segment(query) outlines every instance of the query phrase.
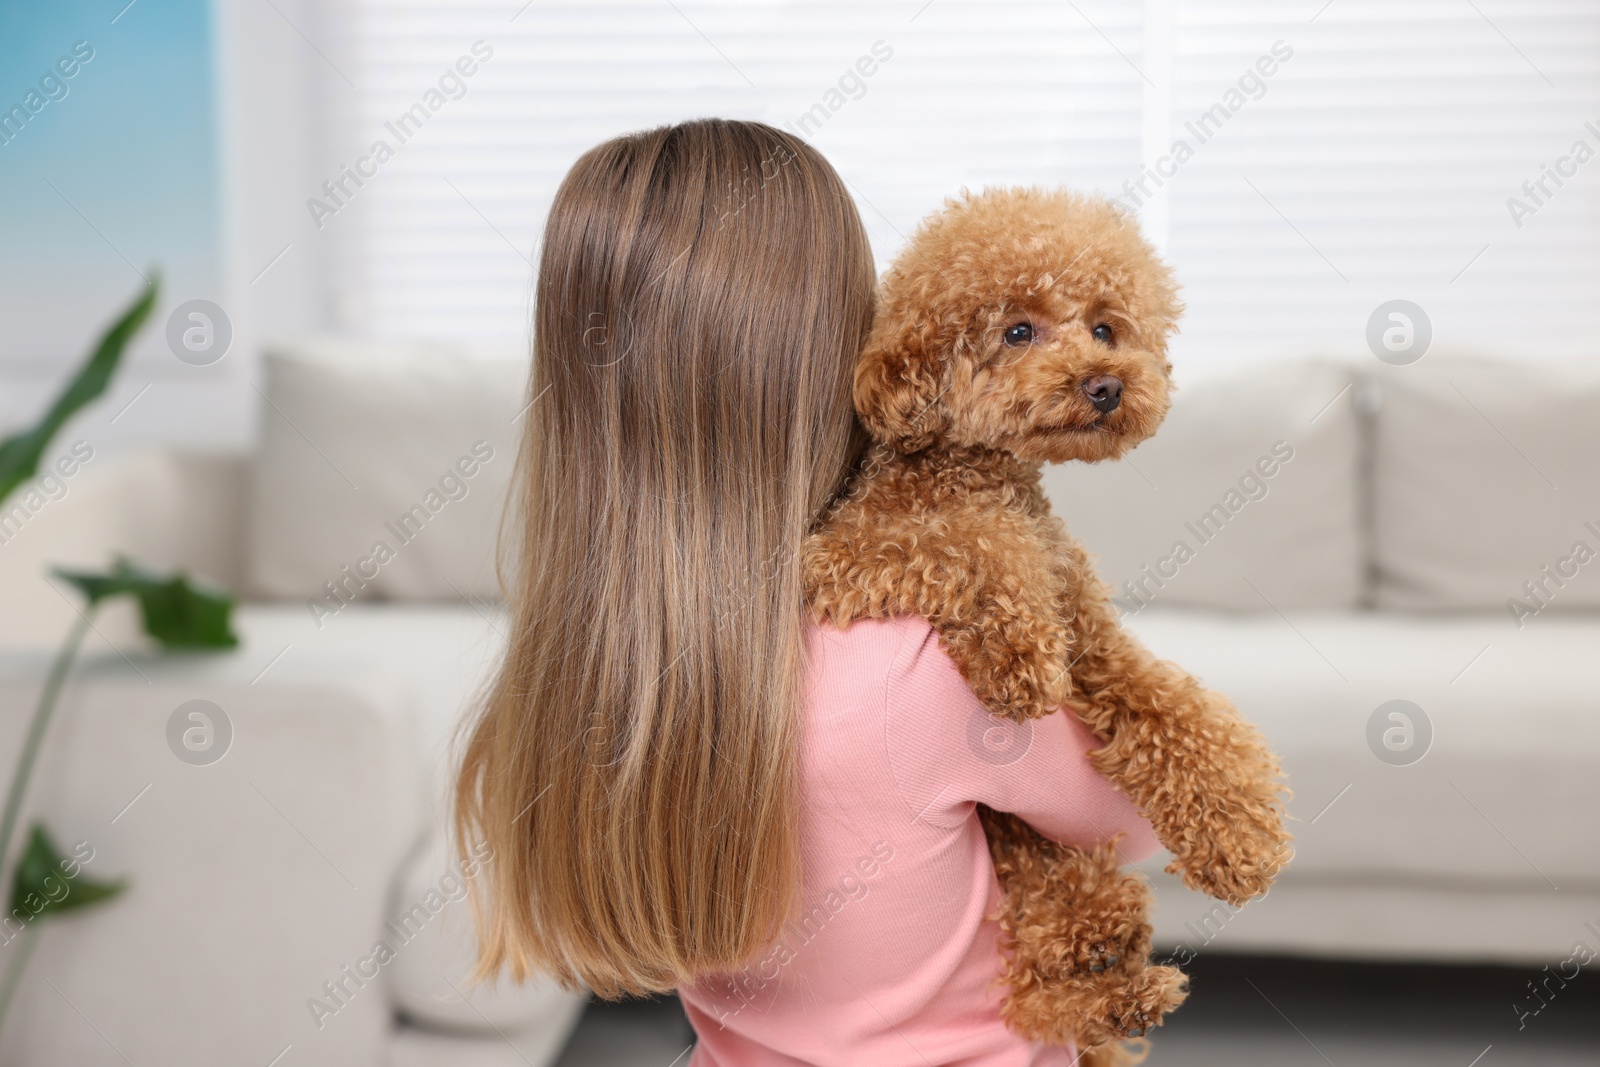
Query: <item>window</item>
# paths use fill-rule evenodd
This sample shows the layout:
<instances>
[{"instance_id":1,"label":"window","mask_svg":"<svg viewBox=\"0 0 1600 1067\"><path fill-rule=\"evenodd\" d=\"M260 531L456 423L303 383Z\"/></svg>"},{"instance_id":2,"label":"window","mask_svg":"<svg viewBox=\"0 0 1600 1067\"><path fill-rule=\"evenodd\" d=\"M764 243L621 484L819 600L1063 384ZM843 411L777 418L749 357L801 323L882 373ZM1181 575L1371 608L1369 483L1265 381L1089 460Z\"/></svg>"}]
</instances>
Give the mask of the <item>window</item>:
<instances>
[{"instance_id":1,"label":"window","mask_svg":"<svg viewBox=\"0 0 1600 1067\"><path fill-rule=\"evenodd\" d=\"M986 3L964 0L907 3L715 4L643 0L531 4L513 20L446 1L355 0L344 12L340 64L360 91L328 94L354 103L334 118L334 135L352 159L389 133L384 125L408 110L478 40L493 51L459 100L449 99L373 178L326 227L339 226L342 327L378 335L511 338L525 334L533 251L551 195L580 152L617 133L701 115L757 119L800 133L822 149L850 183L881 262L886 261L917 221L963 185L1057 183L1110 188L1138 166L1142 87L1137 70L1139 7L1110 0Z\"/></svg>"},{"instance_id":2,"label":"window","mask_svg":"<svg viewBox=\"0 0 1600 1067\"><path fill-rule=\"evenodd\" d=\"M333 158L369 176L334 189L321 224L335 235L338 326L381 336L513 341L524 335L536 237L558 180L581 151L619 132L705 114L760 119L807 136L850 182L882 265L920 218L965 184L1064 184L1114 195L1136 210L1178 268L1189 307L1175 359L1359 351L1371 310L1393 297L1414 300L1431 316L1436 344L1529 356L1588 354L1597 339L1600 262L1593 153L1600 150L1600 8L1578 2L1471 0L1394 5L1362 0L1286 4L1252 0L831 2L800 4L619 0L496 8L437 0L347 0L328 26L345 77L324 120ZM363 163L381 141L392 154Z\"/></svg>"},{"instance_id":3,"label":"window","mask_svg":"<svg viewBox=\"0 0 1600 1067\"><path fill-rule=\"evenodd\" d=\"M1600 6L1580 2L1460 0L1398 4L1336 0L1309 21L1326 0L1308 6L1215 0L1177 5L1174 29L1171 136L1187 138L1196 151L1171 182L1169 253L1187 290L1182 352L1199 356L1364 352L1366 319L1384 301L1404 298L1421 306L1431 319L1436 349L1472 349L1511 357L1592 356L1600 346L1600 214L1596 211L1600 164L1559 163L1580 139L1599 152L1600 104ZM1244 101L1202 145L1194 132L1244 79ZM1255 65L1279 43L1293 54L1268 78ZM1541 180L1545 165L1574 173L1548 180L1529 197L1522 183ZM1535 213L1508 210L1512 197Z\"/></svg>"}]
</instances>

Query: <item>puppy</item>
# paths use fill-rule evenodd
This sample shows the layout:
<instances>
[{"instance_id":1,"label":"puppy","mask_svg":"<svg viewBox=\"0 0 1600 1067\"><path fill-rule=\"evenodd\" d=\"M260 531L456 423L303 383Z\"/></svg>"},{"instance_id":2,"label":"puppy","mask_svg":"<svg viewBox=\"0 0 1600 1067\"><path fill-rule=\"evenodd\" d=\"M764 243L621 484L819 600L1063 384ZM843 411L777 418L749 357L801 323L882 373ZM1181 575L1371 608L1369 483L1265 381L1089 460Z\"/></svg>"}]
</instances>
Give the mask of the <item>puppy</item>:
<instances>
[{"instance_id":1,"label":"puppy","mask_svg":"<svg viewBox=\"0 0 1600 1067\"><path fill-rule=\"evenodd\" d=\"M1223 696L1207 691L1181 669L1153 657L1121 629L1107 591L1049 506L1039 484L1042 463L1116 459L1154 432L1169 409L1171 386L1166 347L1181 310L1172 276L1129 219L1108 203L1060 191L1001 189L966 196L925 221L882 280L880 308L854 377L854 404L872 441L848 490L820 521L804 549L807 602L816 620L842 627L857 619L918 615L931 621L965 680L991 713L1020 721L1068 706L1104 744L1091 756L1095 766L1146 812L1185 883L1236 905L1264 892L1289 855L1279 764ZM1087 853L1057 845L1008 814L981 813L1005 899L1001 914L1007 1024L1029 1039L1099 1049L1096 1063L1117 1062L1119 1040L1142 1035L1186 996L1186 979L1172 967L1149 966L1148 887L1137 874L1121 871L1114 845Z\"/></svg>"}]
</instances>

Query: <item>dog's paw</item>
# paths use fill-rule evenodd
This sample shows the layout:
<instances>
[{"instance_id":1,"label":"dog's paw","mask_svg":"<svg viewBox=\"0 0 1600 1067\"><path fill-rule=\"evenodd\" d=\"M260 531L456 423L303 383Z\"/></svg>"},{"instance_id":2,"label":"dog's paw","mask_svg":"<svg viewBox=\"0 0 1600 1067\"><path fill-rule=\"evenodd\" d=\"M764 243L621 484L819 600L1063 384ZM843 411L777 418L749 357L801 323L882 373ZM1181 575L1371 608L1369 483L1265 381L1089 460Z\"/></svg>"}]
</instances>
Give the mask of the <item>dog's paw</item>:
<instances>
[{"instance_id":1,"label":"dog's paw","mask_svg":"<svg viewBox=\"0 0 1600 1067\"><path fill-rule=\"evenodd\" d=\"M1265 894L1276 877L1293 857L1292 839L1273 810L1257 818L1239 818L1237 813L1227 819L1217 819L1212 832L1190 836L1188 848L1175 851L1175 859L1167 867L1168 872L1180 876L1187 886L1237 907Z\"/></svg>"},{"instance_id":2,"label":"dog's paw","mask_svg":"<svg viewBox=\"0 0 1600 1067\"><path fill-rule=\"evenodd\" d=\"M1101 973L1117 965L1122 959L1120 944L1102 941L1090 944L1086 949L1084 954L1087 958L1086 969L1092 973Z\"/></svg>"},{"instance_id":3,"label":"dog's paw","mask_svg":"<svg viewBox=\"0 0 1600 1067\"><path fill-rule=\"evenodd\" d=\"M1025 1038L1053 1045L1076 1044L1084 1050L1139 1037L1162 1022L1165 1014L1183 1002L1187 995L1187 977L1171 966L1143 966L1126 956L1117 964L1110 964L1103 970L1059 979L1030 981L1020 989L1012 988L1001 1010L1008 1027Z\"/></svg>"},{"instance_id":4,"label":"dog's paw","mask_svg":"<svg viewBox=\"0 0 1600 1067\"><path fill-rule=\"evenodd\" d=\"M1019 946L1016 951L1016 958L1025 962L1027 969L1041 981L1048 983L1066 982L1103 975L1116 970L1141 966L1148 957L1147 943L1142 950L1137 937L1129 943L1112 935L1099 940L1062 938L1043 946L1035 944Z\"/></svg>"},{"instance_id":5,"label":"dog's paw","mask_svg":"<svg viewBox=\"0 0 1600 1067\"><path fill-rule=\"evenodd\" d=\"M1073 944L1058 977L1068 977L1089 974L1102 974L1117 967L1127 959L1128 954L1121 942L1113 937L1102 940L1084 941Z\"/></svg>"},{"instance_id":6,"label":"dog's paw","mask_svg":"<svg viewBox=\"0 0 1600 1067\"><path fill-rule=\"evenodd\" d=\"M1237 907L1264 894L1293 855L1292 838L1285 827L1280 784L1262 768L1225 789L1216 783L1225 776L1208 774L1205 784L1195 785L1185 800L1160 813L1158 833L1175 857L1166 870L1181 877L1188 886Z\"/></svg>"},{"instance_id":7,"label":"dog's paw","mask_svg":"<svg viewBox=\"0 0 1600 1067\"><path fill-rule=\"evenodd\" d=\"M1098 985L1088 1011L1084 1015L1077 1043L1085 1047L1095 1047L1130 1038L1140 1037L1163 1022L1165 1015L1184 1001L1187 995L1187 978L1174 967L1157 966L1146 968L1132 975L1119 975Z\"/></svg>"}]
</instances>

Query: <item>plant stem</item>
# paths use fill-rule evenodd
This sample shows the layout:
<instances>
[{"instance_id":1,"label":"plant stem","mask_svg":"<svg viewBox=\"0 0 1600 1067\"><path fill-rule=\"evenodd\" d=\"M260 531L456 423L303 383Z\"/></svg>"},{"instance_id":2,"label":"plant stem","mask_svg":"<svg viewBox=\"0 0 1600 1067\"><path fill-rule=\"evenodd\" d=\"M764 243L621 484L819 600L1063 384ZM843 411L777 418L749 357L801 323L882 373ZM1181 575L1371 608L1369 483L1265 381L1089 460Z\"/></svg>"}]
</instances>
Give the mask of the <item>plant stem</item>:
<instances>
[{"instance_id":1,"label":"plant stem","mask_svg":"<svg viewBox=\"0 0 1600 1067\"><path fill-rule=\"evenodd\" d=\"M91 603L79 616L53 663L41 694L13 775L3 814L0 818L0 871L5 870L10 848L30 779L51 717L74 660L90 627L96 606Z\"/></svg>"},{"instance_id":2,"label":"plant stem","mask_svg":"<svg viewBox=\"0 0 1600 1067\"><path fill-rule=\"evenodd\" d=\"M0 1025L4 1021L22 975L36 946L40 933L37 920L32 920L18 935L20 942L5 967L3 984L0 984Z\"/></svg>"}]
</instances>

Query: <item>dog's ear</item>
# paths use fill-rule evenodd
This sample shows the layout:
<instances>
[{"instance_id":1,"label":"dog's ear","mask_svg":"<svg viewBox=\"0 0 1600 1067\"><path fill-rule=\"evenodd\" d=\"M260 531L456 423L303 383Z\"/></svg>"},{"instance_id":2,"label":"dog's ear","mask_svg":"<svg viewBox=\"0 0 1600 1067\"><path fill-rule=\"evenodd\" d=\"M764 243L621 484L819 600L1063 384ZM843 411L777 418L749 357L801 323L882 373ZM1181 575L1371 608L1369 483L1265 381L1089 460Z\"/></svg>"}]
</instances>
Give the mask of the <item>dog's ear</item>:
<instances>
[{"instance_id":1,"label":"dog's ear","mask_svg":"<svg viewBox=\"0 0 1600 1067\"><path fill-rule=\"evenodd\" d=\"M944 365L928 343L927 333L882 315L870 333L856 369L854 383L854 403L861 422L874 439L902 453L916 452L932 444L944 427L947 418L942 404Z\"/></svg>"}]
</instances>

